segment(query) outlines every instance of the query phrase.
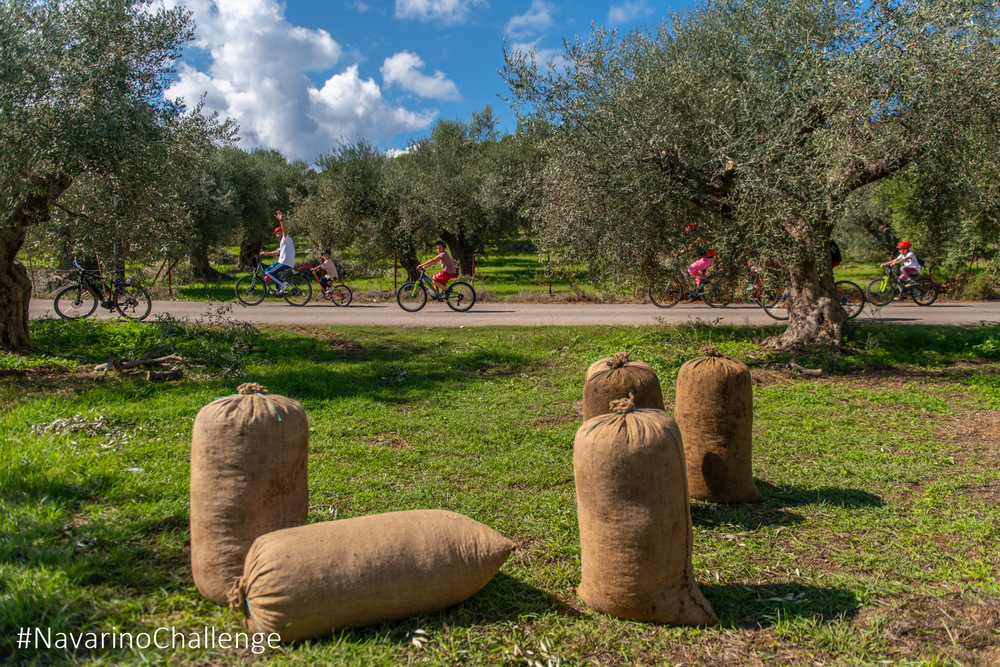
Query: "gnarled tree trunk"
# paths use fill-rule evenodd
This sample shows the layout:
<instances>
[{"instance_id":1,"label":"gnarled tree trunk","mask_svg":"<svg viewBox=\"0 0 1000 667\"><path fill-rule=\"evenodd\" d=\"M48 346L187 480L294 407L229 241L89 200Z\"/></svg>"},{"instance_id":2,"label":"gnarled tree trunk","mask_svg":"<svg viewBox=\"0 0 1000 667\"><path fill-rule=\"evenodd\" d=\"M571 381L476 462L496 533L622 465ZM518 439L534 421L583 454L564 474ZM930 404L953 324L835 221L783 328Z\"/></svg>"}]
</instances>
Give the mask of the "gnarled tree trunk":
<instances>
[{"instance_id":1,"label":"gnarled tree trunk","mask_svg":"<svg viewBox=\"0 0 1000 667\"><path fill-rule=\"evenodd\" d=\"M794 265L790 274L788 306L789 320L785 331L764 341L763 348L775 350L793 350L800 349L809 344L818 343L839 347L842 343L843 326L847 319L847 315L836 296L832 272L832 268L828 265L819 271L812 261Z\"/></svg>"},{"instance_id":2,"label":"gnarled tree trunk","mask_svg":"<svg viewBox=\"0 0 1000 667\"><path fill-rule=\"evenodd\" d=\"M72 184L72 178L62 172L35 178L32 192L25 196L0 225L0 348L10 351L32 349L29 330L28 310L32 287L26 268L16 258L24 243L29 226L46 221L49 217L49 206Z\"/></svg>"},{"instance_id":3,"label":"gnarled tree trunk","mask_svg":"<svg viewBox=\"0 0 1000 667\"><path fill-rule=\"evenodd\" d=\"M193 278L209 282L218 280L222 277L221 273L212 267L209 258L209 246L200 244L190 250L189 259Z\"/></svg>"}]
</instances>

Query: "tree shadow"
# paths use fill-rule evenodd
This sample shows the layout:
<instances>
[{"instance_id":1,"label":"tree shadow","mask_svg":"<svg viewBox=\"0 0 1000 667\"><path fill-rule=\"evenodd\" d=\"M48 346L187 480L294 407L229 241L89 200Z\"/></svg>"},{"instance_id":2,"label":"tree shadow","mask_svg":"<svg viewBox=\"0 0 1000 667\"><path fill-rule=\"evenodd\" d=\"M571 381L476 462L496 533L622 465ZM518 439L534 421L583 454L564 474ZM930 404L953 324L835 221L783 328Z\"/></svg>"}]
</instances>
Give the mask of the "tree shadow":
<instances>
[{"instance_id":1,"label":"tree shadow","mask_svg":"<svg viewBox=\"0 0 1000 667\"><path fill-rule=\"evenodd\" d=\"M770 627L783 620L798 618L809 618L821 623L853 618L860 612L860 604L855 594L848 589L813 586L794 583L780 583L757 585L733 584L704 584L699 587L720 618L720 627L751 629Z\"/></svg>"},{"instance_id":2,"label":"tree shadow","mask_svg":"<svg viewBox=\"0 0 1000 667\"><path fill-rule=\"evenodd\" d=\"M420 629L430 634L446 632L452 627L470 627L505 621L516 621L553 612L563 615L580 615L577 611L551 594L504 573L498 573L484 588L462 603L438 612L417 615L397 621L386 621L361 628L346 629L333 636L338 639L344 638L354 642L377 640L403 645L410 644L414 630ZM326 641L331 638L321 637L311 641Z\"/></svg>"},{"instance_id":3,"label":"tree shadow","mask_svg":"<svg viewBox=\"0 0 1000 667\"><path fill-rule=\"evenodd\" d=\"M845 508L878 508L884 505L883 499L879 496L862 490L833 487L807 488L792 486L776 486L760 480L755 480L755 484L764 496L766 504L781 507L791 507L820 504L829 505Z\"/></svg>"}]
</instances>

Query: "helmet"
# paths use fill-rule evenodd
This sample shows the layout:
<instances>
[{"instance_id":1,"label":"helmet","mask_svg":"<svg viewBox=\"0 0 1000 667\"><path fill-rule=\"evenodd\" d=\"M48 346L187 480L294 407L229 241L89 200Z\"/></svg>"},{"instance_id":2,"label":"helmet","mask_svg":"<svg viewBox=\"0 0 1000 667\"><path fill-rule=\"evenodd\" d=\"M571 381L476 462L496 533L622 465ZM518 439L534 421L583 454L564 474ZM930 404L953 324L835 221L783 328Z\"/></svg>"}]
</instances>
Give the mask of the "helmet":
<instances>
[{"instance_id":1,"label":"helmet","mask_svg":"<svg viewBox=\"0 0 1000 667\"><path fill-rule=\"evenodd\" d=\"M911 248L911 243L907 241L902 241L896 246L897 248L902 250Z\"/></svg>"},{"instance_id":2,"label":"helmet","mask_svg":"<svg viewBox=\"0 0 1000 667\"><path fill-rule=\"evenodd\" d=\"M282 228L281 226L274 228L274 232L275 234L280 233L282 232Z\"/></svg>"},{"instance_id":3,"label":"helmet","mask_svg":"<svg viewBox=\"0 0 1000 667\"><path fill-rule=\"evenodd\" d=\"M332 255L331 251L329 249L325 249L321 251L321 255L325 254L326 255Z\"/></svg>"}]
</instances>

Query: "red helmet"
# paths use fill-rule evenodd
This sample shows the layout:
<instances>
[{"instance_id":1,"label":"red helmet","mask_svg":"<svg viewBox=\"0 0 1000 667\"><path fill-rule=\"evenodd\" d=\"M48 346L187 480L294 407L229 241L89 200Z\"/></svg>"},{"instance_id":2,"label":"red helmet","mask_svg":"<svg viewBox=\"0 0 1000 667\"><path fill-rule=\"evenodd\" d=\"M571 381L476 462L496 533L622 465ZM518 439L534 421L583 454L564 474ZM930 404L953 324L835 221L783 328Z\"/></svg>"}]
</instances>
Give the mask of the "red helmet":
<instances>
[{"instance_id":1,"label":"red helmet","mask_svg":"<svg viewBox=\"0 0 1000 667\"><path fill-rule=\"evenodd\" d=\"M282 228L281 226L274 228L274 233L277 234L282 232Z\"/></svg>"},{"instance_id":2,"label":"red helmet","mask_svg":"<svg viewBox=\"0 0 1000 667\"><path fill-rule=\"evenodd\" d=\"M902 241L897 245L897 249L899 249L903 250L911 248L911 243L907 241Z\"/></svg>"}]
</instances>

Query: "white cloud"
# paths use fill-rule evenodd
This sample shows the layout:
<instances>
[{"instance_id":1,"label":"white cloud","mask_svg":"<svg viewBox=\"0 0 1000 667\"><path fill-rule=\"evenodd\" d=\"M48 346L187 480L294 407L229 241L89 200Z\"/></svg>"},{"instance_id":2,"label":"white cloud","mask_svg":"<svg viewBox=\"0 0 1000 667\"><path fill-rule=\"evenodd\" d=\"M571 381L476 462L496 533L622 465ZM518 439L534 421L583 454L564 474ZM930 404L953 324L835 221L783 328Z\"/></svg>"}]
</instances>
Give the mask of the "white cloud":
<instances>
[{"instance_id":1,"label":"white cloud","mask_svg":"<svg viewBox=\"0 0 1000 667\"><path fill-rule=\"evenodd\" d=\"M404 51L385 59L381 69L383 80L386 85L397 85L406 90L425 98L433 98L454 101L461 101L461 96L455 83L447 79L442 72L436 70L433 76L428 76L417 71L423 68L425 64L416 54Z\"/></svg>"},{"instance_id":2,"label":"white cloud","mask_svg":"<svg viewBox=\"0 0 1000 667\"><path fill-rule=\"evenodd\" d=\"M608 12L608 23L617 25L631 23L639 19L650 15L654 12L653 8L649 7L646 0L640 0L633 2L628 0L622 5L612 5Z\"/></svg>"},{"instance_id":3,"label":"white cloud","mask_svg":"<svg viewBox=\"0 0 1000 667\"><path fill-rule=\"evenodd\" d=\"M331 74L343 56L343 48L325 31L293 26L284 19L284 5L276 0L168 0L164 3L183 4L194 13L197 30L194 44L208 55L209 66L202 72L182 62L175 82L166 93L169 98L182 98L191 107L205 94L205 111L236 119L240 127L241 146L275 148L291 159L314 160L317 155L330 150L343 141L363 138L374 143L387 142L397 135L427 128L434 122L436 111L413 111L387 103L376 81L361 78L357 65L340 66L340 71ZM431 77L416 73L410 80L445 86L450 83L443 75ZM305 73L316 72L328 78L318 88Z\"/></svg>"},{"instance_id":4,"label":"white cloud","mask_svg":"<svg viewBox=\"0 0 1000 667\"><path fill-rule=\"evenodd\" d=\"M554 6L544 0L533 0L529 10L523 14L513 16L507 23L505 27L505 33L515 39L526 39L544 32L553 25L552 13L556 10Z\"/></svg>"},{"instance_id":5,"label":"white cloud","mask_svg":"<svg viewBox=\"0 0 1000 667\"><path fill-rule=\"evenodd\" d=\"M446 24L454 24L466 22L473 8L482 5L487 5L486 0L396 0L395 9L395 17L402 19L417 19L425 22L432 21L439 21Z\"/></svg>"}]
</instances>

